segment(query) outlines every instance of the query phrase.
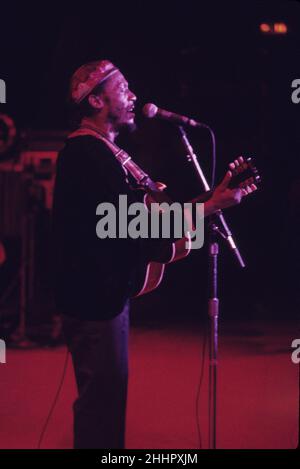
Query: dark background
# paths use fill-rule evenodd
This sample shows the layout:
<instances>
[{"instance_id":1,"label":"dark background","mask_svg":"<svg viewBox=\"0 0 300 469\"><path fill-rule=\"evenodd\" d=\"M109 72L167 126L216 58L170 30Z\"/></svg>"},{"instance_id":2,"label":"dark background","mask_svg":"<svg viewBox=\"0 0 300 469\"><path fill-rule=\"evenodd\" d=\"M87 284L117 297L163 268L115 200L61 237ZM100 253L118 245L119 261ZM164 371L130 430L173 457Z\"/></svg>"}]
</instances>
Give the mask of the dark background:
<instances>
[{"instance_id":1,"label":"dark background","mask_svg":"<svg viewBox=\"0 0 300 469\"><path fill-rule=\"evenodd\" d=\"M129 2L107 6L101 1L94 5L85 2L68 8L45 3L30 9L27 3L2 7L0 38L1 53L0 76L7 83L7 104L1 104L1 111L10 114L24 135L32 130L68 130L68 119L66 101L69 78L77 67L90 60L106 57L120 67L138 98L138 110L147 102L154 102L159 106L190 116L207 123L215 130L217 141L217 174L220 181L229 162L241 154L254 157L263 181L260 191L226 213L248 268L242 272L222 242L220 261L220 282L221 312L224 317L296 317L299 313L299 205L299 118L300 106L291 102L291 80L300 77L299 63L300 41L300 6L298 2L225 2L185 2L154 4ZM138 115L136 132L119 140L153 178L167 183L170 195L175 199L186 201L200 192L193 170L188 164L176 128L165 122L147 121ZM205 315L207 294L207 249L203 248L185 260L170 266L164 283L157 291L134 302L134 310L142 313L135 320L175 317L180 320ZM189 134L199 161L209 177L211 168L211 144L208 132L191 130ZM288 27L287 35L263 35L259 28L261 22L284 21Z\"/></svg>"}]
</instances>

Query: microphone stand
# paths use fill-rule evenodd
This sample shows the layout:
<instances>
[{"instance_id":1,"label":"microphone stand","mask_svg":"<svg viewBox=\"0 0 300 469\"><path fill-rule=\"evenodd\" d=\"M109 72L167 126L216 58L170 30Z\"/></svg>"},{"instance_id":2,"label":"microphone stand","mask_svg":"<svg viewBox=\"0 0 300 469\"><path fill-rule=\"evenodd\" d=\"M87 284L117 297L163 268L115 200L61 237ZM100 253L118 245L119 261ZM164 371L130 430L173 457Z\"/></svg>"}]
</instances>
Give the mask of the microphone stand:
<instances>
[{"instance_id":1,"label":"microphone stand","mask_svg":"<svg viewBox=\"0 0 300 469\"><path fill-rule=\"evenodd\" d=\"M221 210L218 210L216 213L210 216L209 227L209 289L208 312L210 323L209 358L209 449L216 449L217 421L217 377L218 355L218 328L219 306L219 301L217 289L218 285L218 263L219 245L217 241L217 235L224 239L235 256L240 266L244 268L245 264L234 240ZM187 160L192 163L205 192L209 192L210 188L191 145L183 128L179 126L182 141L187 153Z\"/></svg>"}]
</instances>

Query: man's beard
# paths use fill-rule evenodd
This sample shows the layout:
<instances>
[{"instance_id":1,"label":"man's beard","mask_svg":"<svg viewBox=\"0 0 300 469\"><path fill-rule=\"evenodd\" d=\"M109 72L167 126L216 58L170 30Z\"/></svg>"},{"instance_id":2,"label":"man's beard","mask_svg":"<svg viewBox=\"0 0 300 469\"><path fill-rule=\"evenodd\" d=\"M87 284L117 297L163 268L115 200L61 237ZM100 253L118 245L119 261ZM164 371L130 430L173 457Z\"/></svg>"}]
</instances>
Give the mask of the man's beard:
<instances>
[{"instance_id":1,"label":"man's beard","mask_svg":"<svg viewBox=\"0 0 300 469\"><path fill-rule=\"evenodd\" d=\"M122 132L122 134L130 134L134 133L137 129L137 126L135 122L131 122L133 123L125 123L120 126L118 130Z\"/></svg>"},{"instance_id":2,"label":"man's beard","mask_svg":"<svg viewBox=\"0 0 300 469\"><path fill-rule=\"evenodd\" d=\"M118 122L119 116L113 115L115 116L111 116L111 121L114 122L115 122L115 127L118 133L127 134L131 134L137 130L137 126L134 120L132 123L126 122Z\"/></svg>"},{"instance_id":3,"label":"man's beard","mask_svg":"<svg viewBox=\"0 0 300 469\"><path fill-rule=\"evenodd\" d=\"M134 133L137 129L137 125L134 121L133 123L127 125L126 128L127 132L131 134Z\"/></svg>"}]
</instances>

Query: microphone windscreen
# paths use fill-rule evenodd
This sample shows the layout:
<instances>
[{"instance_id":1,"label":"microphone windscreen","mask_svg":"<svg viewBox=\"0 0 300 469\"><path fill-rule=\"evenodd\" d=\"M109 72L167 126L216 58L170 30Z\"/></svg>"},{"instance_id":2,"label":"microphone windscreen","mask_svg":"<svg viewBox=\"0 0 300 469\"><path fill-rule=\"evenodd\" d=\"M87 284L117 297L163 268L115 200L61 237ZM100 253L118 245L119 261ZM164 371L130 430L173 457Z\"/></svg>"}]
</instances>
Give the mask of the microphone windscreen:
<instances>
[{"instance_id":1,"label":"microphone windscreen","mask_svg":"<svg viewBox=\"0 0 300 469\"><path fill-rule=\"evenodd\" d=\"M158 107L154 104L152 103L148 103L144 105L143 109L143 113L146 117L151 118L155 117L158 111Z\"/></svg>"}]
</instances>

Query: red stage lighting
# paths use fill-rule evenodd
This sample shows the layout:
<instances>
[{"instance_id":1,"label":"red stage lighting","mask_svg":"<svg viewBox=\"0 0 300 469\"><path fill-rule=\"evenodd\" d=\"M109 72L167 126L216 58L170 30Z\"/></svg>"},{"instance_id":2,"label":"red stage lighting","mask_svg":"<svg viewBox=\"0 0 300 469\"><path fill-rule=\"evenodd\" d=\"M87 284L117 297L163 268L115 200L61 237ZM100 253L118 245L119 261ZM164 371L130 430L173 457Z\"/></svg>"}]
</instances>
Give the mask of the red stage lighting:
<instances>
[{"instance_id":1,"label":"red stage lighting","mask_svg":"<svg viewBox=\"0 0 300 469\"><path fill-rule=\"evenodd\" d=\"M288 30L287 25L285 23L279 22L281 23L274 23L274 33L277 34L286 34Z\"/></svg>"},{"instance_id":2,"label":"red stage lighting","mask_svg":"<svg viewBox=\"0 0 300 469\"><path fill-rule=\"evenodd\" d=\"M269 24L265 23L261 23L263 24L260 24L260 31L264 33L269 33L271 32L271 28Z\"/></svg>"},{"instance_id":3,"label":"red stage lighting","mask_svg":"<svg viewBox=\"0 0 300 469\"><path fill-rule=\"evenodd\" d=\"M260 26L260 31L264 34L285 34L288 32L288 28L286 24L282 22L277 22L273 23L261 23Z\"/></svg>"}]
</instances>

